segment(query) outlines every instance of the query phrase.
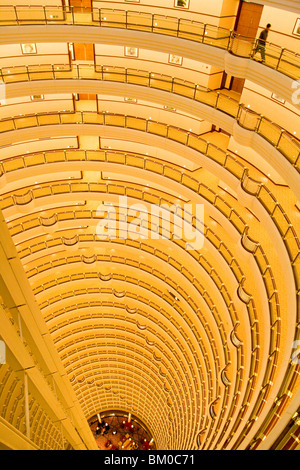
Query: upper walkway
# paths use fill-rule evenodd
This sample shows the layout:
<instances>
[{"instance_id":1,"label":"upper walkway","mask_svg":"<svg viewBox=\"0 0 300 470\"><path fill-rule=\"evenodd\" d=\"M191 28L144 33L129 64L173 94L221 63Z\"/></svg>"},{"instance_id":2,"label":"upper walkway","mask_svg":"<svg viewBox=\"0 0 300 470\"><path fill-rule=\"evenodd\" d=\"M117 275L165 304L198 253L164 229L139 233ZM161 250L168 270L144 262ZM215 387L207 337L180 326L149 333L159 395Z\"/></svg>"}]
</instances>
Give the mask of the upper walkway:
<instances>
[{"instance_id":1,"label":"upper walkway","mask_svg":"<svg viewBox=\"0 0 300 470\"><path fill-rule=\"evenodd\" d=\"M47 25L66 25L91 26L105 28L114 28L144 32L184 39L196 43L210 46L227 51L235 56L255 60L256 39L239 35L232 30L192 20L143 12L131 11L121 9L60 7L52 6L1 6L0 11L0 26ZM271 43L266 44L266 60L263 66L277 71L286 76L296 80L300 79L300 54ZM2 35L2 43L9 39L8 35ZM151 48L156 46L151 41Z\"/></svg>"}]
</instances>

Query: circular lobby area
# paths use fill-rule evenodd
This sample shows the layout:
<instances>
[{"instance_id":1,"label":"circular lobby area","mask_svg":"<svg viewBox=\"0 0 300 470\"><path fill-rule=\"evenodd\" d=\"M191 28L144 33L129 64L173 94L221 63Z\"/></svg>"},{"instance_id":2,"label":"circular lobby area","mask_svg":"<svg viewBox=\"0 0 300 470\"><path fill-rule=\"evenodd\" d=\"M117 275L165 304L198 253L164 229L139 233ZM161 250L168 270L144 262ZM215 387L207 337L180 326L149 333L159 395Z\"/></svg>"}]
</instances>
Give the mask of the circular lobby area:
<instances>
[{"instance_id":1,"label":"circular lobby area","mask_svg":"<svg viewBox=\"0 0 300 470\"><path fill-rule=\"evenodd\" d=\"M131 414L119 410L117 411L106 411L95 415L90 418L88 422L91 430L95 438L99 450L125 450L129 451L136 450L157 450L156 447L155 442L148 428L138 418Z\"/></svg>"}]
</instances>

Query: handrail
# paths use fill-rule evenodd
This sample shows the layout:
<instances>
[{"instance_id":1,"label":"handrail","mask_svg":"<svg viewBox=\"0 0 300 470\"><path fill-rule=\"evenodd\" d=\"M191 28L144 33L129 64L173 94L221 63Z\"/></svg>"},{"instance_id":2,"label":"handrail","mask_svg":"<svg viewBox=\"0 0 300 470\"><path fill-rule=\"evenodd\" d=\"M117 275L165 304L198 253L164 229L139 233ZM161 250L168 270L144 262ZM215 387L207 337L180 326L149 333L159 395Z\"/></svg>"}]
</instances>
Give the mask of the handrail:
<instances>
[{"instance_id":1,"label":"handrail","mask_svg":"<svg viewBox=\"0 0 300 470\"><path fill-rule=\"evenodd\" d=\"M36 249L32 250L31 247L29 247L22 250L19 252L20 256L23 251L27 252L27 254L34 253L36 253ZM37 249L41 249L45 248L44 243L45 242L41 242L37 245ZM95 235L91 234L89 240L92 241L97 241L97 237ZM203 266L210 275L210 269L205 265ZM56 239L59 244L62 243L61 237L60 237ZM220 365L218 360L216 357L216 363L218 366L220 369ZM157 255L158 250L153 250L153 254ZM55 240L54 238L51 243L51 247L54 247L53 243ZM253 360L257 363L258 359L259 358L257 358ZM139 249L143 249L142 244ZM227 291L225 287L225 289L225 294ZM236 387L238 387L238 384L236 384ZM146 251L149 252L149 249ZM176 240L172 240L175 241L176 244ZM26 252L25 255L26 257ZM272 336L272 331L271 334Z\"/></svg>"},{"instance_id":2,"label":"handrail","mask_svg":"<svg viewBox=\"0 0 300 470\"><path fill-rule=\"evenodd\" d=\"M201 142L205 145L204 149L200 147L199 150L232 173L236 177L240 179L242 183L249 180L248 175L248 169L245 167L233 157L212 144L208 144L203 139L199 138ZM151 159L144 160L137 156L131 156L126 154L125 159L120 159L121 163L129 164L134 166L134 159L141 160L144 168L161 173L183 184L192 189L197 191L200 187L198 182L191 176L178 171L174 174L174 169L168 165L161 165L159 170L155 165L155 169L151 168ZM286 228L278 227L290 255L291 262L294 263L299 251L299 242L294 229L282 208L275 200L275 206L279 211L280 221L282 218L286 220ZM119 152L70 150L63 152L62 161L72 161L72 155L74 154L74 160L78 161L78 155L82 156L81 160L92 161L110 161L114 162L114 158L109 159L111 154L115 154L122 157L123 153ZM32 160L32 155L25 157L13 157L7 160L0 162L0 168L1 174L17 169L28 167L27 159ZM265 189L265 185L261 185L258 195L265 208L275 221L278 219L274 216L273 204L270 210L265 196L272 197L270 191ZM43 163L51 162L51 152L36 153L40 156L33 161L35 162L29 162L29 166L36 165ZM19 197L19 203L26 202L30 194ZM286 235L289 231L292 235L292 239ZM14 161L19 162L14 169ZM247 192L247 185L243 187ZM50 160L46 157L49 153ZM293 240L295 240L296 246L294 246ZM249 191L251 195L254 192ZM242 224L242 227L246 225Z\"/></svg>"},{"instance_id":3,"label":"handrail","mask_svg":"<svg viewBox=\"0 0 300 470\"><path fill-rule=\"evenodd\" d=\"M271 354L273 351L270 352L270 353ZM272 336L272 331L271 334Z\"/></svg>"},{"instance_id":4,"label":"handrail","mask_svg":"<svg viewBox=\"0 0 300 470\"><path fill-rule=\"evenodd\" d=\"M87 79L132 84L139 86L144 86L168 92L188 98L214 108L234 118L242 128L255 132L276 148L296 169L300 174L300 142L287 131L269 119L248 108L243 104L219 90L212 90L191 82L166 75L140 70L127 69L122 67L79 65L72 66L66 65L47 65L41 70L34 66L30 66L0 69L2 81L8 84L17 81L20 76L22 81L57 79L74 79ZM29 115L13 117L0 120L0 133L2 122L12 119L23 119ZM13 69L18 69L17 73L12 73Z\"/></svg>"},{"instance_id":5,"label":"handrail","mask_svg":"<svg viewBox=\"0 0 300 470\"><path fill-rule=\"evenodd\" d=\"M152 159L149 157L145 158L137 154L111 150L93 150L69 149L61 151L55 150L44 152L38 152L27 155L11 157L7 159L0 161L0 177L4 174L26 168L58 162L87 161L100 161L114 163L120 163L141 168L159 171L156 165L152 168L150 167ZM288 235L291 231L293 236L298 241L297 234L286 213L273 195L264 183L256 182L249 177L249 169L241 164L236 158L217 147L210 142L202 152L202 153L212 159L223 167L240 180L244 190L258 199L276 224L285 243L289 244L291 240ZM191 176L167 164L161 165L162 174L191 188L197 188L197 181ZM291 247L288 251L295 254L291 257L292 264L295 261L300 245L295 248ZM45 220L44 225L52 225L53 222ZM51 155L57 155L61 157L52 159ZM286 224L284 228L281 223L283 219ZM279 210L279 217L275 216ZM234 170L234 165L238 166Z\"/></svg>"},{"instance_id":6,"label":"handrail","mask_svg":"<svg viewBox=\"0 0 300 470\"><path fill-rule=\"evenodd\" d=\"M110 161L108 157L111 153L117 153L119 152L114 152L108 151L110 152L104 151L106 152L100 151L94 151L95 156L97 154L103 153L108 156L105 159L105 161ZM67 153L73 154L71 153L76 152L82 153L84 151L78 150L69 150ZM267 376L269 376L274 370L272 366L272 369L269 369ZM90 162L91 160L90 155L89 154L88 159ZM272 355L274 351L273 350L270 352L270 356ZM272 294L269 294L269 300L270 298L271 300ZM84 152L84 153L87 159L87 152ZM115 160L112 156L112 162L115 162ZM274 331L275 339L277 333L275 332ZM273 330L272 328L271 334L273 334ZM261 262L260 261L259 266L261 266ZM268 265L268 263L266 260L266 264ZM149 169L150 169L150 167L146 168ZM46 152L43 153L46 154ZM76 160L78 159L76 158L75 158ZM277 305L277 304L278 303L274 304ZM64 152L65 153L66 153L66 151ZM67 160L69 161L68 158ZM263 270L262 273L263 275ZM49 153L51 153L50 151ZM266 208L268 208L267 206ZM277 318L279 318L278 316ZM262 186L263 188L263 185ZM276 319L276 316L275 317ZM274 323L274 320L273 321ZM276 324L276 321L275 322ZM271 295L271 297L270 296Z\"/></svg>"},{"instance_id":7,"label":"handrail","mask_svg":"<svg viewBox=\"0 0 300 470\"><path fill-rule=\"evenodd\" d=\"M242 165L233 157L229 154L211 144L207 145L206 140L205 142L205 151L201 150L205 154L226 168L243 182L244 179L247 175L248 169ZM197 191L199 187L199 183L191 176L178 172L178 176L173 174L175 172L167 165L161 165L160 170L155 167L155 171L166 175L186 185L190 188ZM68 161L70 161L68 155L72 158L72 154L76 155L75 159L76 161L81 153L84 160L94 161L93 155L96 160L103 160L103 151L85 152L78 150L72 151L64 152L63 161L66 157ZM6 167L10 168L12 162L20 159L14 157L6 161L1 162L2 174L6 171ZM39 164L48 161L46 156L49 152L41 154L36 154L43 158L35 159L35 164ZM27 166L26 162L28 157L24 156L21 160L21 166L18 164L16 169L23 168ZM30 197L30 193L19 197L19 203L26 203L26 198ZM148 158L147 162L143 160L143 167L151 170L151 162ZM128 165L133 165L133 161L129 154L126 159ZM105 151L104 158L105 161L110 161L109 156L112 152L106 153ZM239 171L234 170L234 165L236 164ZM290 226L289 220L287 221L289 228ZM223 158L219 158L223 153ZM134 158L139 159L136 155ZM116 155L122 155L121 153ZM132 161L130 163L130 157ZM282 209L280 213L283 213ZM231 213L230 209L229 213Z\"/></svg>"},{"instance_id":8,"label":"handrail","mask_svg":"<svg viewBox=\"0 0 300 470\"><path fill-rule=\"evenodd\" d=\"M254 60L255 51L257 42L256 38L243 36L229 29L192 20L150 13L118 9L60 6L4 6L0 7L0 26L15 25L34 25L38 24L57 25L90 25L100 27L118 28L156 33L186 39L227 50L234 55ZM296 80L300 78L300 55L283 47L266 42L266 60L265 65Z\"/></svg>"},{"instance_id":9,"label":"handrail","mask_svg":"<svg viewBox=\"0 0 300 470\"><path fill-rule=\"evenodd\" d=\"M180 273L181 271L184 276L185 274L186 268L183 267L185 266L176 266L176 264L174 264L174 266ZM156 250L152 252L154 253L152 254L160 256L163 260L165 259L164 254L163 252L160 252L160 250ZM111 258L112 263L113 261L118 262L119 258L115 259L112 257ZM155 271L157 271L152 269L152 274L156 276L157 275ZM145 265L140 265L139 263L139 265L141 269L145 269ZM192 328L194 333L197 333L197 330ZM137 247L138 247L142 246L138 243L136 243ZM198 285L195 285L195 286L198 291ZM182 290L181 288L179 292L182 294ZM158 279L161 279L161 276L158 276ZM165 282L167 282L167 279L165 279ZM193 327L193 324L191 324L191 327ZM108 259L104 259L107 261L108 261ZM98 259L99 260L100 260L99 256ZM146 269L148 272L150 271ZM184 297L186 298L186 294ZM189 298L188 296L187 301ZM149 249L145 250L148 251L148 250ZM66 262L66 260L63 261ZM127 257L126 258L128 261Z\"/></svg>"}]
</instances>

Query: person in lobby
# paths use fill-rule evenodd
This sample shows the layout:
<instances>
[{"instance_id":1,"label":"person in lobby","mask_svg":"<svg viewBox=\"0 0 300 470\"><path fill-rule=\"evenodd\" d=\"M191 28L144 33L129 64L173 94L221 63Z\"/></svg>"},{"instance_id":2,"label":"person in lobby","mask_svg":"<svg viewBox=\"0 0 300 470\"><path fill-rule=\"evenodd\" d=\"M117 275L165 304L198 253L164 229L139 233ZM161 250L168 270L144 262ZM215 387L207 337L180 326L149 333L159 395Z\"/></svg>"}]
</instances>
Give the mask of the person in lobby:
<instances>
[{"instance_id":1,"label":"person in lobby","mask_svg":"<svg viewBox=\"0 0 300 470\"><path fill-rule=\"evenodd\" d=\"M101 431L103 426L102 423L104 423L103 420L101 424L98 418L96 429L96 434L99 435Z\"/></svg>"},{"instance_id":2,"label":"person in lobby","mask_svg":"<svg viewBox=\"0 0 300 470\"><path fill-rule=\"evenodd\" d=\"M271 25L272 24L268 23L265 29L261 32L255 49L253 53L252 58L254 57L257 52L259 52L261 56L261 62L264 63L265 63L265 55L266 43L269 31L271 27Z\"/></svg>"},{"instance_id":3,"label":"person in lobby","mask_svg":"<svg viewBox=\"0 0 300 470\"><path fill-rule=\"evenodd\" d=\"M104 423L104 430L103 434L107 434L110 428L111 427L107 424L109 423Z\"/></svg>"}]
</instances>

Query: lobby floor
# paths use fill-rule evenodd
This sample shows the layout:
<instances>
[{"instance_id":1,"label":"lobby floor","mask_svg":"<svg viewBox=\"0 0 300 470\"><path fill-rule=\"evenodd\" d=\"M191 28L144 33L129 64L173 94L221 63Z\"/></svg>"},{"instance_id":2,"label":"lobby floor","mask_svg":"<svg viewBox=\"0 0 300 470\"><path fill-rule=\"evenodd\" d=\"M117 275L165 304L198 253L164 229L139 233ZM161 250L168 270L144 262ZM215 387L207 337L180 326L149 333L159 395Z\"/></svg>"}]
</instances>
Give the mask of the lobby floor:
<instances>
[{"instance_id":1,"label":"lobby floor","mask_svg":"<svg viewBox=\"0 0 300 470\"><path fill-rule=\"evenodd\" d=\"M96 416L90 420L90 426L99 449L100 450L154 450L156 445L150 445L151 438L141 426L141 425L132 419L128 424L127 417L116 415L103 418L103 421L108 424L109 428L104 434L96 433L98 422L97 416Z\"/></svg>"}]
</instances>

